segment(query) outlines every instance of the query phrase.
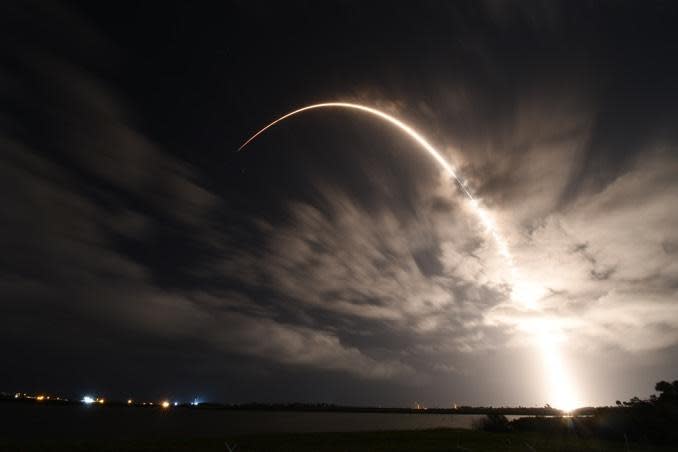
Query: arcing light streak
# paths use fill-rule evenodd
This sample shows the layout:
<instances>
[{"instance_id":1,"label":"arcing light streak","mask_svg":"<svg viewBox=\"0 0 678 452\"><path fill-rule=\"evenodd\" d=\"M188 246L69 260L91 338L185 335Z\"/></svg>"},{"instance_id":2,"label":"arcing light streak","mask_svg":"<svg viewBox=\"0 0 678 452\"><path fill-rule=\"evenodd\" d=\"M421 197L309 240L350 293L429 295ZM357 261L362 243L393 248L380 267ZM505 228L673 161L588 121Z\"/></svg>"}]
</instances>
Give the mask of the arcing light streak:
<instances>
[{"instance_id":1,"label":"arcing light streak","mask_svg":"<svg viewBox=\"0 0 678 452\"><path fill-rule=\"evenodd\" d=\"M268 129L290 117L309 110L327 108L337 108L357 110L377 117L395 126L405 133L427 151L449 176L453 178L470 202L473 211L496 244L499 252L507 261L510 272L511 296L513 301L519 303L523 308L536 309L539 290L533 285L523 280L519 275L507 242L501 234L493 218L472 195L467 188L465 183L457 174L453 167L438 150L433 147L426 139L410 126L396 118L382 111L364 105L345 102L324 102L303 107L288 113L273 121L258 131L243 143L238 150L240 151ZM560 383L565 372L560 362L560 358L555 347L549 347L546 362L549 373L561 376L557 378L551 378L557 392L561 391ZM537 339L541 342L548 340L546 336L538 335Z\"/></svg>"},{"instance_id":2,"label":"arcing light streak","mask_svg":"<svg viewBox=\"0 0 678 452\"><path fill-rule=\"evenodd\" d=\"M309 110L323 108L340 108L358 110L378 117L392 124L404 132L416 142L422 146L446 172L450 176L457 182L459 187L471 202L471 206L483 225L497 243L500 253L511 262L509 266L513 267L513 260L508 248L507 243L499 233L493 219L479 204L469 191L463 181L459 178L451 164L446 160L440 152L436 149L421 135L411 127L393 116L373 108L358 104L343 102L326 102L303 107L286 114L270 123L258 131L242 144L238 150L240 151L260 135L273 126L295 115Z\"/></svg>"},{"instance_id":3,"label":"arcing light streak","mask_svg":"<svg viewBox=\"0 0 678 452\"><path fill-rule=\"evenodd\" d=\"M275 120L257 132L240 146L239 150L241 150L260 135L267 130L276 124L292 116L312 109L325 108L344 108L357 110L371 114L380 118L394 125L403 131L421 145L458 183L467 196L471 199L473 198L450 164L428 141L412 128L396 118L379 110L358 104L342 102L327 102L306 106L291 112Z\"/></svg>"}]
</instances>

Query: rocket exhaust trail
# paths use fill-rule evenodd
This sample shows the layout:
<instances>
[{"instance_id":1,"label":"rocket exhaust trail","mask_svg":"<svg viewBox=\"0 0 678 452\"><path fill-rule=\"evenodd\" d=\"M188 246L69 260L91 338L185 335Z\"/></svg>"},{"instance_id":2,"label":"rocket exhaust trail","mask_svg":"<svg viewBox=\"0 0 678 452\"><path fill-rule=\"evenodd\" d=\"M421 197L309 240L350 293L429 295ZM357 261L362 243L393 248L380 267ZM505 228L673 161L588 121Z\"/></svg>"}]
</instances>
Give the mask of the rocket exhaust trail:
<instances>
[{"instance_id":1,"label":"rocket exhaust trail","mask_svg":"<svg viewBox=\"0 0 678 452\"><path fill-rule=\"evenodd\" d=\"M343 102L326 102L303 107L288 113L273 121L258 131L243 143L238 150L239 152L259 136L273 126L293 116L306 111L325 108L335 108L355 110L375 116L397 127L422 147L442 168L449 176L453 178L460 189L470 201L474 212L487 231L491 235L498 247L500 254L507 260L510 269L511 279L514 279L515 271L513 260L506 241L499 232L494 221L488 212L480 206L478 201L472 196L465 183L457 174L453 167L438 150L433 147L425 138L410 126L402 121L380 110L359 104Z\"/></svg>"},{"instance_id":2,"label":"rocket exhaust trail","mask_svg":"<svg viewBox=\"0 0 678 452\"><path fill-rule=\"evenodd\" d=\"M471 194L462 178L458 176L454 168L437 149L432 146L425 138L409 125L398 119L380 110L359 104L344 102L326 102L306 106L290 112L273 121L258 131L243 143L237 151L240 151L271 127L293 116L309 110L328 108L336 108L354 110L373 115L393 125L402 131L422 147L441 167L449 176L453 178L460 189L469 200L474 213L496 244L499 252L506 260L509 270L509 279L511 287L511 299L530 309L538 308L537 301L534 297L529 295L529 285L519 275L507 242L501 234L492 217ZM556 347L550 347L545 364L548 370L553 374L561 374L554 381L557 390L568 390L562 378L566 372L562 368ZM542 344L548 343L548 334L536 332L534 337ZM570 393L569 400L574 400Z\"/></svg>"},{"instance_id":3,"label":"rocket exhaust trail","mask_svg":"<svg viewBox=\"0 0 678 452\"><path fill-rule=\"evenodd\" d=\"M438 150L433 147L425 138L410 126L402 121L382 111L364 105L344 102L326 102L303 107L288 113L273 121L258 131L243 143L238 150L239 152L264 132L275 125L293 116L309 110L327 108L335 108L355 110L373 115L397 127L422 147L442 168L449 176L453 178L460 189L471 202L473 210L480 221L496 243L500 253L508 261L512 277L515 272L513 265L513 259L508 248L508 244L498 231L493 219L479 204L467 188L465 183L457 174L453 167Z\"/></svg>"},{"instance_id":4,"label":"rocket exhaust trail","mask_svg":"<svg viewBox=\"0 0 678 452\"><path fill-rule=\"evenodd\" d=\"M238 151L243 149L260 135L273 126L293 116L308 110L323 108L338 108L358 110L378 117L394 125L404 132L425 149L439 164L449 175L453 177L459 186L468 198L472 200L474 199L466 187L464 182L458 177L454 169L448 161L421 135L411 127L398 119L384 112L364 105L342 102L327 102L306 106L288 113L265 126L249 138L239 147Z\"/></svg>"}]
</instances>

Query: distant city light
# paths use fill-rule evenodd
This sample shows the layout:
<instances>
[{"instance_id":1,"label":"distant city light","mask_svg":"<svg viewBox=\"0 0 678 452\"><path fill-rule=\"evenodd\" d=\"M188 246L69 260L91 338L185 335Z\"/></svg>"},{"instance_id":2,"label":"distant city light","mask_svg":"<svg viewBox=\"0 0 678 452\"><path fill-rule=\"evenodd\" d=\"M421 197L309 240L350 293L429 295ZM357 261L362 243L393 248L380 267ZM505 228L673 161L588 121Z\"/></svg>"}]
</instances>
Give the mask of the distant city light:
<instances>
[{"instance_id":1,"label":"distant city light","mask_svg":"<svg viewBox=\"0 0 678 452\"><path fill-rule=\"evenodd\" d=\"M165 408L166 409L170 407L170 402L168 401L163 401L161 404L162 408Z\"/></svg>"},{"instance_id":2,"label":"distant city light","mask_svg":"<svg viewBox=\"0 0 678 452\"><path fill-rule=\"evenodd\" d=\"M200 403L201 403L199 399L195 398L197 399L194 399L191 403L191 405L196 406Z\"/></svg>"},{"instance_id":3,"label":"distant city light","mask_svg":"<svg viewBox=\"0 0 678 452\"><path fill-rule=\"evenodd\" d=\"M101 399L97 399L97 401L99 404L103 404L105 403L105 399L103 398L99 398Z\"/></svg>"},{"instance_id":4,"label":"distant city light","mask_svg":"<svg viewBox=\"0 0 678 452\"><path fill-rule=\"evenodd\" d=\"M178 402L174 402L174 406L178 406Z\"/></svg>"},{"instance_id":5,"label":"distant city light","mask_svg":"<svg viewBox=\"0 0 678 452\"><path fill-rule=\"evenodd\" d=\"M127 402L128 405L130 405L134 402L133 401L132 399L128 399Z\"/></svg>"},{"instance_id":6,"label":"distant city light","mask_svg":"<svg viewBox=\"0 0 678 452\"><path fill-rule=\"evenodd\" d=\"M38 395L36 398L36 400L41 401L45 400L45 396L43 395Z\"/></svg>"},{"instance_id":7,"label":"distant city light","mask_svg":"<svg viewBox=\"0 0 678 452\"><path fill-rule=\"evenodd\" d=\"M90 396L84 396L82 400L83 403L87 404L91 404L95 403L95 399Z\"/></svg>"}]
</instances>

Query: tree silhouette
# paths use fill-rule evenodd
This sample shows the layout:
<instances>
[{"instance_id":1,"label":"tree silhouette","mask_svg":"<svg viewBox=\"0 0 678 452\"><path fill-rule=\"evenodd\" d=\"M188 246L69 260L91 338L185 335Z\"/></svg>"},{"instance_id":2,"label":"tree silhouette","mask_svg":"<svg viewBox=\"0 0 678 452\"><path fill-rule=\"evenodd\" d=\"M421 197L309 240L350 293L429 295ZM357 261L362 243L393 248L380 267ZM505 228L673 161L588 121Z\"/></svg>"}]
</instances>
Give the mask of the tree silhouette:
<instances>
[{"instance_id":1,"label":"tree silhouette","mask_svg":"<svg viewBox=\"0 0 678 452\"><path fill-rule=\"evenodd\" d=\"M659 392L658 401L663 403L670 402L678 402L678 379L670 383L666 381L661 381L655 384L655 391Z\"/></svg>"}]
</instances>

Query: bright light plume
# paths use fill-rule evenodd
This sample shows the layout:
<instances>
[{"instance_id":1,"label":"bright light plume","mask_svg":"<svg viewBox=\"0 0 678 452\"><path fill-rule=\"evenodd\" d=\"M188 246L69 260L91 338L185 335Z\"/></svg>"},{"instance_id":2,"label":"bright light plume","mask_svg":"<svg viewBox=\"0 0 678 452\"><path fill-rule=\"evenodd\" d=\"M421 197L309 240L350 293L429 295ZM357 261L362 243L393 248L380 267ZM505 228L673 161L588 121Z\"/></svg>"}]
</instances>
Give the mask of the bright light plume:
<instances>
[{"instance_id":1,"label":"bright light plume","mask_svg":"<svg viewBox=\"0 0 678 452\"><path fill-rule=\"evenodd\" d=\"M162 408L167 409L170 407L170 402L168 401L163 401L161 404Z\"/></svg>"},{"instance_id":2,"label":"bright light plume","mask_svg":"<svg viewBox=\"0 0 678 452\"><path fill-rule=\"evenodd\" d=\"M468 199L473 212L495 243L500 255L504 257L509 268L509 277L511 289L511 300L518 308L533 311L540 311L539 300L545 295L545 289L538 284L527 280L520 274L516 266L507 241L501 233L493 217L470 192L465 181L458 176L454 168L445 158L442 153L433 147L426 139L410 126L396 118L382 111L364 105L345 102L326 102L306 106L290 112L273 121L255 133L240 146L239 151L271 127L295 115L310 110L328 108L340 108L360 111L378 117L395 126L411 138L423 148L457 184L460 189ZM545 343L549 352L542 353L547 374L552 385L552 405L557 408L567 410L574 408L572 405L577 403L570 385L568 375L559 353L557 344L551 343L550 337L551 333L543 328L538 328L533 334L536 341L543 348Z\"/></svg>"},{"instance_id":3,"label":"bright light plume","mask_svg":"<svg viewBox=\"0 0 678 452\"><path fill-rule=\"evenodd\" d=\"M548 379L547 384L554 390L551 396L552 402L552 406L565 412L569 412L581 406L581 402L577 399L575 393L569 374L564 367L560 356L558 344L552 337L547 336L542 338L540 346L543 358L548 375Z\"/></svg>"},{"instance_id":4,"label":"bright light plume","mask_svg":"<svg viewBox=\"0 0 678 452\"><path fill-rule=\"evenodd\" d=\"M85 396L82 398L82 402L86 404L91 404L95 403L96 399L90 396Z\"/></svg>"}]
</instances>

